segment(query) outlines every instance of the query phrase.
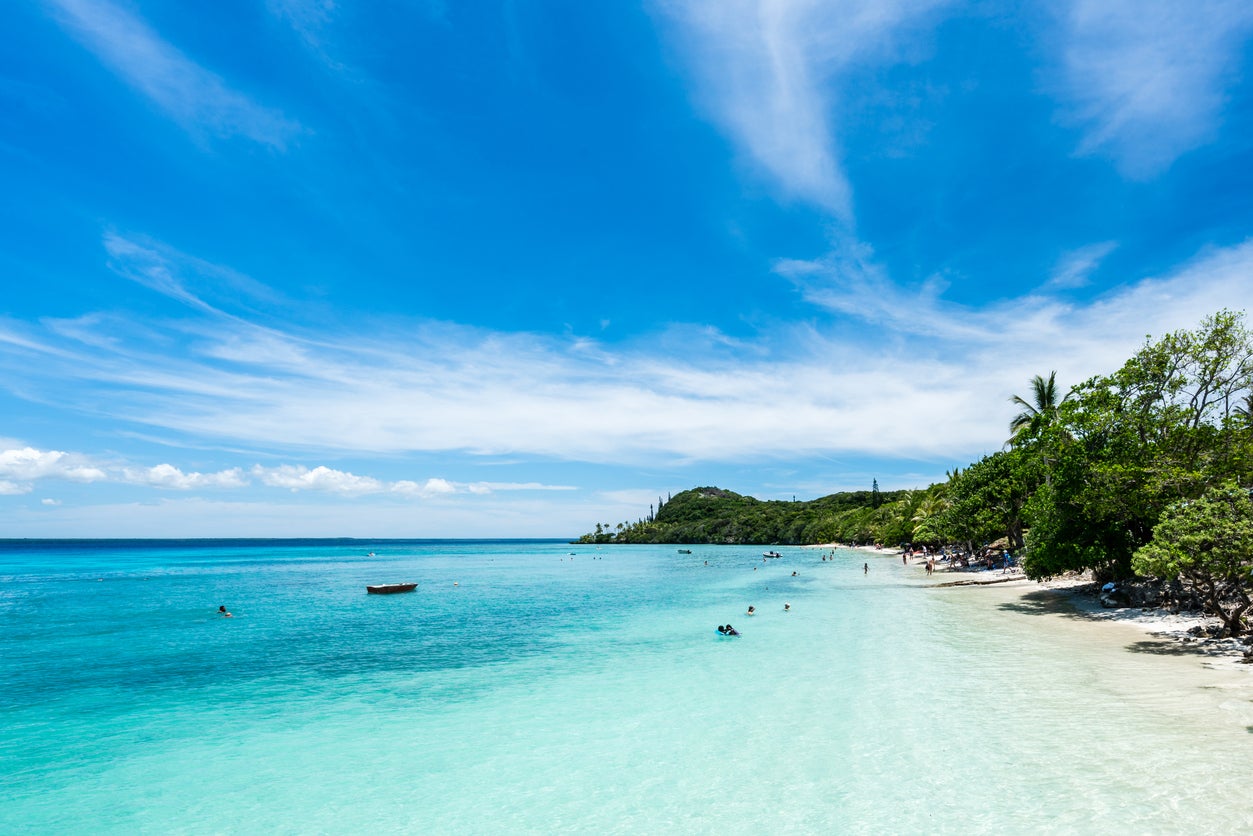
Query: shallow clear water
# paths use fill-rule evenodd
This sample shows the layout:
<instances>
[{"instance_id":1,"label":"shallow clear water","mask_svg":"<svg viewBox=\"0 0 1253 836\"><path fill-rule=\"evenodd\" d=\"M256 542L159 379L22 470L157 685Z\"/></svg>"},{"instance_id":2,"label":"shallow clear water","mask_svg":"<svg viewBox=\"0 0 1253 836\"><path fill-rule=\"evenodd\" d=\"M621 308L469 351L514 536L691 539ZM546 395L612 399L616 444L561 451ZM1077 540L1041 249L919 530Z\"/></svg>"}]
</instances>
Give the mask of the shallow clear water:
<instances>
[{"instance_id":1,"label":"shallow clear water","mask_svg":"<svg viewBox=\"0 0 1253 836\"><path fill-rule=\"evenodd\" d=\"M793 549L766 563L753 548L591 547L555 543L311 542L0 544L0 822L5 832L531 832L808 833L831 832L1232 832L1253 827L1246 782L1253 759L1253 711L1245 678L1204 669L1195 659L1126 651L1138 635L1033 611L1002 590L925 588L897 559L846 551L829 563L815 550ZM420 581L415 593L367 597L364 585ZM744 634L727 640L713 629L729 620Z\"/></svg>"}]
</instances>

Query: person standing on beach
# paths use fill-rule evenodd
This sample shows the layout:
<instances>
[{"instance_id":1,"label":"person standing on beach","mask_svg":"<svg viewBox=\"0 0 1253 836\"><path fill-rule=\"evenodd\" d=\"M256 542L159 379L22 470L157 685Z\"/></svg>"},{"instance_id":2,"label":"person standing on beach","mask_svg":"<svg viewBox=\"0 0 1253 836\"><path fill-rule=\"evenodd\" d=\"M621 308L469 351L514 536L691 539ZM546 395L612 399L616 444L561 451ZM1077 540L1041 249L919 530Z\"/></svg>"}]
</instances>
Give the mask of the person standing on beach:
<instances>
[{"instance_id":1,"label":"person standing on beach","mask_svg":"<svg viewBox=\"0 0 1253 836\"><path fill-rule=\"evenodd\" d=\"M864 563L863 566L863 572L864 574L868 574L868 563Z\"/></svg>"}]
</instances>

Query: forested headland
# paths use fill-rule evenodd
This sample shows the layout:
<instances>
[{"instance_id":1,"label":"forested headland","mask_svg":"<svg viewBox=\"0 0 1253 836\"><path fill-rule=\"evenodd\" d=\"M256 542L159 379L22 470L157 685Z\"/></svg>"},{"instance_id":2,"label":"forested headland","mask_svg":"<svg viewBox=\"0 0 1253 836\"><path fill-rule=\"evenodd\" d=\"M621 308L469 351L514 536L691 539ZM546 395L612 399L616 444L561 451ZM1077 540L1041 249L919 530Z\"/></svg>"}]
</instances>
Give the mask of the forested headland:
<instances>
[{"instance_id":1,"label":"forested headland","mask_svg":"<svg viewBox=\"0 0 1253 836\"><path fill-rule=\"evenodd\" d=\"M1197 328L1150 339L1118 370L1083 381L1062 392L1054 374L1035 376L1028 395L1009 397L1019 408L1000 451L949 472L946 480L917 490L880 492L877 487L799 502L763 501L714 487L690 489L667 499L634 523L600 524L581 541L601 543L673 543L806 544L831 542L976 546L1004 538L1030 578L1041 579L1088 570L1100 581L1154 576L1186 589L1237 634L1253 607L1249 595L1253 580L1253 340L1243 314L1223 310L1205 319Z\"/></svg>"},{"instance_id":2,"label":"forested headland","mask_svg":"<svg viewBox=\"0 0 1253 836\"><path fill-rule=\"evenodd\" d=\"M607 524L597 524L595 532L583 536L579 542L604 543L639 543L804 544L827 542L872 542L891 535L908 536L912 530L898 519L898 509L913 492L907 491L879 492L875 486L871 490L839 493L809 501L764 501L715 487L701 487L682 492L664 501L659 497L656 510L650 508L649 515L632 523L620 523L613 529Z\"/></svg>"}]
</instances>

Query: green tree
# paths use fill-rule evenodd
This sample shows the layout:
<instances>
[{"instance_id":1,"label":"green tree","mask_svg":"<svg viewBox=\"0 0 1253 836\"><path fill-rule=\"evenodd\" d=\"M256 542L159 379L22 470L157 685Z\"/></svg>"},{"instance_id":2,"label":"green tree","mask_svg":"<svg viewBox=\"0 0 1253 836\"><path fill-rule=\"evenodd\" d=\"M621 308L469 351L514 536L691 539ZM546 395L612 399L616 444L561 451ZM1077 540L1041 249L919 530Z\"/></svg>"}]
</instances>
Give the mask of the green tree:
<instances>
[{"instance_id":1,"label":"green tree","mask_svg":"<svg viewBox=\"0 0 1253 836\"><path fill-rule=\"evenodd\" d=\"M1011 435L1009 443L1013 444L1025 436L1033 435L1055 419L1059 405L1068 398L1068 394L1059 400L1056 382L1056 371L1052 371L1047 379L1035 374L1030 383L1032 390L1030 400L1017 395L1010 396L1010 402L1023 408L1023 411L1012 418L1009 425Z\"/></svg>"},{"instance_id":2,"label":"green tree","mask_svg":"<svg viewBox=\"0 0 1253 836\"><path fill-rule=\"evenodd\" d=\"M1005 536L1019 549L1024 543L1024 511L1029 497L1039 481L1033 458L1023 450L1011 449L986 456L951 478L945 489L946 501L934 527L948 539L965 544L972 549L983 542Z\"/></svg>"},{"instance_id":3,"label":"green tree","mask_svg":"<svg viewBox=\"0 0 1253 836\"><path fill-rule=\"evenodd\" d=\"M1173 579L1181 579L1200 592L1210 611L1221 618L1231 636L1239 635L1244 629L1244 617L1253 604L1248 594L1253 581L1253 504L1248 491L1229 481L1225 486L1210 489L1199 499L1179 502L1169 507L1155 527L1152 541L1136 551L1132 564L1138 573Z\"/></svg>"},{"instance_id":4,"label":"green tree","mask_svg":"<svg viewBox=\"0 0 1253 836\"><path fill-rule=\"evenodd\" d=\"M1032 498L1026 513L1031 524L1030 549L1024 566L1031 577L1046 577L1071 570L1092 569L1104 578L1132 575L1131 554L1151 540L1153 529L1165 508L1178 500L1199 497L1207 487L1248 473L1249 440L1231 430L1234 407L1253 382L1253 342L1239 315L1224 311L1204 320L1196 331L1177 331L1156 342L1149 342L1117 372L1082 383L1058 406L1054 421L1039 427L1032 444L1047 477Z\"/></svg>"},{"instance_id":5,"label":"green tree","mask_svg":"<svg viewBox=\"0 0 1253 836\"><path fill-rule=\"evenodd\" d=\"M920 543L939 543L943 538L940 518L950 505L945 493L945 485L939 484L931 487L917 504L910 520L914 525L910 541Z\"/></svg>"}]
</instances>

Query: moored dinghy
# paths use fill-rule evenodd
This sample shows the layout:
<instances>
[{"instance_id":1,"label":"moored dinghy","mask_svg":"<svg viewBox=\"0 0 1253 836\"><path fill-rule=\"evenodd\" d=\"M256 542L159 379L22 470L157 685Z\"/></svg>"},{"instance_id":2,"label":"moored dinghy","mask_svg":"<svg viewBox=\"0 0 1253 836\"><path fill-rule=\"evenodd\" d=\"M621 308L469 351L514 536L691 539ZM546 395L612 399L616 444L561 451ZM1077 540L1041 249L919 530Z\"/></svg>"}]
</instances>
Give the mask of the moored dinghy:
<instances>
[{"instance_id":1,"label":"moored dinghy","mask_svg":"<svg viewBox=\"0 0 1253 836\"><path fill-rule=\"evenodd\" d=\"M416 583L392 583L394 584L367 585L366 590L368 594L389 594L413 591L417 585Z\"/></svg>"}]
</instances>

